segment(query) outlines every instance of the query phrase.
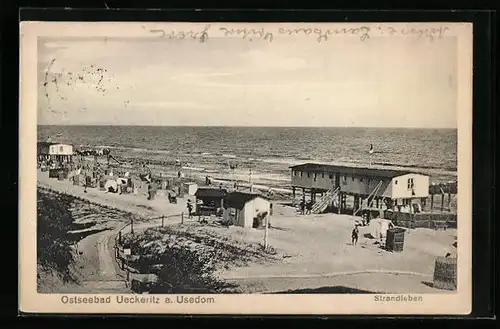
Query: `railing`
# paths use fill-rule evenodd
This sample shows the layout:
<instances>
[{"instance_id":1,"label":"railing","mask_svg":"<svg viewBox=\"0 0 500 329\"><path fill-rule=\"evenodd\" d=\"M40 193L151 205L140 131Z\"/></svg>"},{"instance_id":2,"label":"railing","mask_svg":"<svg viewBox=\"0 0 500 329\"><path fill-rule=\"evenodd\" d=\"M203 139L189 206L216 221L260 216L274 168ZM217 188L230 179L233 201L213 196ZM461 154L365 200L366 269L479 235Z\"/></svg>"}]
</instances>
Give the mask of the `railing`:
<instances>
[{"instance_id":1,"label":"railing","mask_svg":"<svg viewBox=\"0 0 500 329\"><path fill-rule=\"evenodd\" d=\"M311 210L311 213L316 214L320 213L325 210L331 201L333 200L340 190L340 187L335 187L337 188L332 188L326 192L326 195L321 198L318 202L314 204Z\"/></svg>"},{"instance_id":2,"label":"railing","mask_svg":"<svg viewBox=\"0 0 500 329\"><path fill-rule=\"evenodd\" d=\"M371 206L370 205L369 203L371 198L379 191L381 187L383 182L381 180L376 186L374 189L370 194L367 199L367 207ZM360 211L363 209L363 205L362 202L360 206L353 214L354 216Z\"/></svg>"}]
</instances>

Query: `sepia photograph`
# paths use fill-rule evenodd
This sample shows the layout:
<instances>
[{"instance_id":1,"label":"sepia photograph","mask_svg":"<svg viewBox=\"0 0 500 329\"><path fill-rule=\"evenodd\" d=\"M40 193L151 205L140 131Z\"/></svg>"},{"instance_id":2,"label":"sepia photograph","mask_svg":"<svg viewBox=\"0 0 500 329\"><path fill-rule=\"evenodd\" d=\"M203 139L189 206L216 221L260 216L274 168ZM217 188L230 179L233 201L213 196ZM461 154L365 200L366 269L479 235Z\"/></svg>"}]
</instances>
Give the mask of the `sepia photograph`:
<instances>
[{"instance_id":1,"label":"sepia photograph","mask_svg":"<svg viewBox=\"0 0 500 329\"><path fill-rule=\"evenodd\" d=\"M101 23L25 22L21 24L20 195L21 303L29 311L53 312L208 313L348 313L468 313L471 306L471 220L472 24L452 23Z\"/></svg>"}]
</instances>

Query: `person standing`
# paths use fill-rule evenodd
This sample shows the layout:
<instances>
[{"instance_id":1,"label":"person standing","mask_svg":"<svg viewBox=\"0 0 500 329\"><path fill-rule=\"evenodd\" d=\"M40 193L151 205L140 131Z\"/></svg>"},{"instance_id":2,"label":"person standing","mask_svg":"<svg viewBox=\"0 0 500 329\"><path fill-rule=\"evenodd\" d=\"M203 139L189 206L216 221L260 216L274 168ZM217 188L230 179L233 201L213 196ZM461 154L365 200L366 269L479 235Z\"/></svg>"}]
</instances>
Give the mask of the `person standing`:
<instances>
[{"instance_id":1,"label":"person standing","mask_svg":"<svg viewBox=\"0 0 500 329\"><path fill-rule=\"evenodd\" d=\"M309 200L306 204L306 214L311 214L312 209L313 205L313 201L311 200Z\"/></svg>"},{"instance_id":2,"label":"person standing","mask_svg":"<svg viewBox=\"0 0 500 329\"><path fill-rule=\"evenodd\" d=\"M356 224L352 232L352 245L356 245L358 241L359 233L358 227Z\"/></svg>"},{"instance_id":3,"label":"person standing","mask_svg":"<svg viewBox=\"0 0 500 329\"><path fill-rule=\"evenodd\" d=\"M192 213L193 207L192 203L190 199L189 198L187 202L188 218L191 219L192 217Z\"/></svg>"},{"instance_id":4,"label":"person standing","mask_svg":"<svg viewBox=\"0 0 500 329\"><path fill-rule=\"evenodd\" d=\"M305 213L305 201L303 198L300 203L300 211L301 215L304 215Z\"/></svg>"}]
</instances>

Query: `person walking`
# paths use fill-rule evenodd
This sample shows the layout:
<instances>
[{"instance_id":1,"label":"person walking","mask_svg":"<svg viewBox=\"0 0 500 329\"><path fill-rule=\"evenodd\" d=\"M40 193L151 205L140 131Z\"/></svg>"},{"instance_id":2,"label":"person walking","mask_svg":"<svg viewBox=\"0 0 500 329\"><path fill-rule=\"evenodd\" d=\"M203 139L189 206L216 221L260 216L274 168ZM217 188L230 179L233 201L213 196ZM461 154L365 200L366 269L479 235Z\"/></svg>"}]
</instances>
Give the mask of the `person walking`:
<instances>
[{"instance_id":1,"label":"person walking","mask_svg":"<svg viewBox=\"0 0 500 329\"><path fill-rule=\"evenodd\" d=\"M358 227L356 224L352 232L352 245L356 245L358 241L359 233Z\"/></svg>"}]
</instances>

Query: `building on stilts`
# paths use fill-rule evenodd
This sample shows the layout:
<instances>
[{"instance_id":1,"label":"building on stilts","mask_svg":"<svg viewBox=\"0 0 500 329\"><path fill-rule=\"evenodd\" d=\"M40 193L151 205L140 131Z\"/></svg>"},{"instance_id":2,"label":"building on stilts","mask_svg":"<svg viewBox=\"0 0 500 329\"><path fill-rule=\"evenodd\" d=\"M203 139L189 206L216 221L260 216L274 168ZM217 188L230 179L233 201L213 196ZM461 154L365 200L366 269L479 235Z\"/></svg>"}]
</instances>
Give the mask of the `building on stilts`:
<instances>
[{"instance_id":1,"label":"building on stilts","mask_svg":"<svg viewBox=\"0 0 500 329\"><path fill-rule=\"evenodd\" d=\"M412 207L417 204L424 209L429 195L429 175L401 170L395 170L341 166L311 163L307 163L290 167L292 187L294 198L298 191L302 192L302 197L310 199L314 204L312 213L320 213L330 209L339 213L345 213L358 215L361 210L370 208L383 210L387 209L412 212Z\"/></svg>"}]
</instances>

